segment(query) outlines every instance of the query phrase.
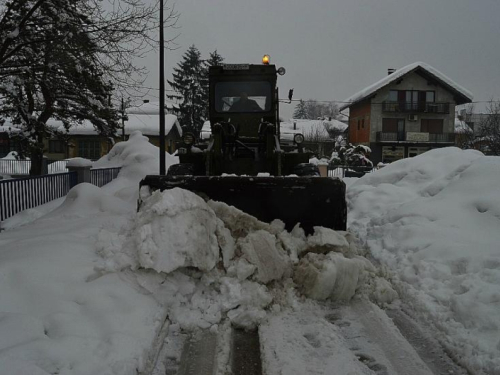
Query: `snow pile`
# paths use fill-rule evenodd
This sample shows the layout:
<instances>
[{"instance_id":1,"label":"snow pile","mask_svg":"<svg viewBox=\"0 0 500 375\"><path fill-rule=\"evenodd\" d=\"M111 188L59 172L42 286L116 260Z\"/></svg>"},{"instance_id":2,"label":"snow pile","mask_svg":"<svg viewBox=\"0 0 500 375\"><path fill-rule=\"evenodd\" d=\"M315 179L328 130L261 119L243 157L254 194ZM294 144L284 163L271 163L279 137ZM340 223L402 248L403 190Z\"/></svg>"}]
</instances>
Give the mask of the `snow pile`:
<instances>
[{"instance_id":1,"label":"snow pile","mask_svg":"<svg viewBox=\"0 0 500 375\"><path fill-rule=\"evenodd\" d=\"M90 184L82 184L72 190L60 208L27 226L2 232L0 243L0 374L49 374L60 373L83 374L134 374L144 360L158 326L163 321L162 310L157 301L126 282L120 274L98 274L94 268L97 258L95 244L96 235L102 227L109 225L117 227L126 226L127 220L136 211L134 206Z\"/></svg>"},{"instance_id":2,"label":"snow pile","mask_svg":"<svg viewBox=\"0 0 500 375\"><path fill-rule=\"evenodd\" d=\"M231 206L215 201L206 202L193 193L180 189L149 192L144 186L141 196L143 203L128 236L114 239L122 242L111 251L101 251L102 261L98 267L102 273L119 271L128 268L135 270L140 277L155 275L162 281L141 285L155 295L160 295L172 323L180 325L182 329L205 328L215 329L227 319L235 326L248 329L258 326L267 316L274 306L284 307L291 304L295 297L286 296L294 285L303 295L314 299L348 301L357 293L365 294L382 303L388 302L397 296L388 283L383 283L370 262L361 256L352 236L348 233L317 227L314 235L307 237L298 225L291 233L284 230L284 224L277 220L270 224L264 223ZM99 249L111 249L108 243L113 236L101 232ZM380 290L385 288L389 293Z\"/></svg>"},{"instance_id":3,"label":"snow pile","mask_svg":"<svg viewBox=\"0 0 500 375\"><path fill-rule=\"evenodd\" d=\"M123 166L118 178L102 188L87 184L81 184L72 189L66 197L18 214L2 223L3 231L0 237L0 374L112 374L131 375L144 368L155 337L165 319L163 306L150 293L146 293L127 272L104 272L100 264L103 258L101 253L114 254L121 252L122 239L127 236L136 213L139 179L152 172L158 163L158 148L151 145L138 132L126 142L116 145L111 155L98 161L100 167ZM177 158L167 157L167 165L174 163ZM121 262L125 264L128 260L125 253Z\"/></svg>"},{"instance_id":4,"label":"snow pile","mask_svg":"<svg viewBox=\"0 0 500 375\"><path fill-rule=\"evenodd\" d=\"M439 332L441 341L453 352L459 353L461 361L474 370L492 374L500 372L500 255L499 251L500 235L500 196L497 189L500 184L500 157L487 157L476 151L465 151L455 148L444 148L430 151L411 159L404 159L365 176L348 188L349 211L349 227L363 237L374 256L393 271L401 292L411 301L415 310L425 317Z\"/></svg>"},{"instance_id":5,"label":"snow pile","mask_svg":"<svg viewBox=\"0 0 500 375\"><path fill-rule=\"evenodd\" d=\"M137 229L133 234L139 253L140 265L145 268L151 268L159 272L169 273L183 267L195 267L206 272L213 269L218 259L218 246L215 234L216 226L216 216L206 205L202 198L183 189L174 189L168 194L162 195L159 191L155 192L150 199L146 200L137 217ZM198 219L193 221L193 216Z\"/></svg>"},{"instance_id":6,"label":"snow pile","mask_svg":"<svg viewBox=\"0 0 500 375\"><path fill-rule=\"evenodd\" d=\"M92 161L84 158L78 157L77 157L69 160L66 166L69 167L92 167L93 164Z\"/></svg>"},{"instance_id":7,"label":"snow pile","mask_svg":"<svg viewBox=\"0 0 500 375\"><path fill-rule=\"evenodd\" d=\"M51 374L55 373L132 375L147 369L160 343L158 339L169 321L173 330L209 329L215 332L230 322L237 327L252 328L288 307L292 310L303 298L296 291L317 298L348 300L357 295L385 298L388 284L383 282L383 275L361 259L362 255L349 234L318 228L313 236L306 237L300 226L287 233L282 222L264 223L234 208L218 202L206 202L192 193L176 189L163 192L141 192L143 203L138 214L137 205L139 180L147 174L157 172L159 151L139 133L134 133L127 142L119 142L107 156L94 163L94 167L122 167L117 179L101 188L88 184L77 185L65 198L36 209L36 216L29 210L6 221L0 240L0 374ZM307 260L311 264L304 276L300 276ZM177 160L167 155L167 166ZM315 260L324 257L322 264ZM300 285L303 278L308 285ZM345 281L341 275L349 275Z\"/></svg>"}]
</instances>

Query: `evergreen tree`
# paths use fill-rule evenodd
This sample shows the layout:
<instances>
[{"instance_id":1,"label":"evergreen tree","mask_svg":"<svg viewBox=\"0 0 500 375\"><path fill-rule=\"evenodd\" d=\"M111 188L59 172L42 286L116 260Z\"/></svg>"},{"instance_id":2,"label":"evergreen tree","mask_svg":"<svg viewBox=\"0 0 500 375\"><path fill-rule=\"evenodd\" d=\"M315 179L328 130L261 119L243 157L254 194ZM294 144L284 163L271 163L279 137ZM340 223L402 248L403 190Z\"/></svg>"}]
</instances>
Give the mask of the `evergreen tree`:
<instances>
[{"instance_id":1,"label":"evergreen tree","mask_svg":"<svg viewBox=\"0 0 500 375\"><path fill-rule=\"evenodd\" d=\"M17 140L25 153L30 155L32 161L31 174L41 174L45 140L54 135L55 131L46 124L50 118L61 120L67 129L73 124L89 119L101 134L108 136L113 135L118 125L116 112L108 102L113 88L110 83L103 78L105 74L97 56L98 46L86 31L92 23L88 10L84 3L70 0L51 0L41 3L36 13L32 15L30 21L16 37L19 44L25 47L9 59L9 67L3 66L4 77L0 85L0 94L3 98L0 117L9 117L21 131L16 134ZM5 20L7 28L14 29L21 21L26 9L32 9L35 0L9 1L10 17Z\"/></svg>"},{"instance_id":2,"label":"evergreen tree","mask_svg":"<svg viewBox=\"0 0 500 375\"><path fill-rule=\"evenodd\" d=\"M203 97L205 101L205 110L204 115L205 119L209 119L209 67L214 66L219 66L223 64L224 58L218 54L217 50L210 53L208 58L205 62L203 67L206 80L204 88L204 95Z\"/></svg>"},{"instance_id":3,"label":"evergreen tree","mask_svg":"<svg viewBox=\"0 0 500 375\"><path fill-rule=\"evenodd\" d=\"M213 53L212 51L209 55L209 58L206 60L206 64L208 67L213 66L218 66L223 64L224 58L219 54L218 53L216 49Z\"/></svg>"},{"instance_id":4,"label":"evergreen tree","mask_svg":"<svg viewBox=\"0 0 500 375\"><path fill-rule=\"evenodd\" d=\"M307 119L307 110L305 102L302 100L300 100L300 101L295 107L293 115L293 118L298 119Z\"/></svg>"},{"instance_id":5,"label":"evergreen tree","mask_svg":"<svg viewBox=\"0 0 500 375\"><path fill-rule=\"evenodd\" d=\"M182 61L174 68L173 79L168 81L169 85L182 97L182 103L180 103L179 118L180 122L185 129L192 132L196 135L198 135L206 118L206 108L208 100L206 87L208 86L205 65L201 58L201 54L193 44L183 56ZM171 98L174 96L167 96Z\"/></svg>"}]
</instances>

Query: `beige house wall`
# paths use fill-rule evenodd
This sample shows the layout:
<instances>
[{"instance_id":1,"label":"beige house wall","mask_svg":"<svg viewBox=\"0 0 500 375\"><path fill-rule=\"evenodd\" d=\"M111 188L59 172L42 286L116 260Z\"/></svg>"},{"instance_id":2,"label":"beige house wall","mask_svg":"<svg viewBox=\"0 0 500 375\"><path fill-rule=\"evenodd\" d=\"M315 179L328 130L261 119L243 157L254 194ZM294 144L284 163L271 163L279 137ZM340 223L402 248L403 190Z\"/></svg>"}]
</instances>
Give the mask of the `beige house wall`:
<instances>
[{"instance_id":1,"label":"beige house wall","mask_svg":"<svg viewBox=\"0 0 500 375\"><path fill-rule=\"evenodd\" d=\"M455 111L455 101L452 93L442 86L430 82L425 78L414 72L409 74L381 89L371 99L370 142L376 142L376 133L382 131L382 118L398 118L405 119L405 132L421 132L421 119L443 119L443 133L454 133ZM418 117L418 121L408 121L408 113L386 112L382 112L382 102L387 101L390 90L404 90L435 91L435 102L446 102L450 103L449 114L423 113L416 113Z\"/></svg>"}]
</instances>

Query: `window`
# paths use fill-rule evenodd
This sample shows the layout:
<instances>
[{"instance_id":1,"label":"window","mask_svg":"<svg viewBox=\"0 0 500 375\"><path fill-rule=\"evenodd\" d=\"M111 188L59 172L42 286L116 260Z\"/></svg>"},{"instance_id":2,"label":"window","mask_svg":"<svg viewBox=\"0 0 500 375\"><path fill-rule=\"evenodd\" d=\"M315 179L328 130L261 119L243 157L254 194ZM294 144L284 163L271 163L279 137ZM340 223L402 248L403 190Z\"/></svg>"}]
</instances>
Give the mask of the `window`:
<instances>
[{"instance_id":1,"label":"window","mask_svg":"<svg viewBox=\"0 0 500 375\"><path fill-rule=\"evenodd\" d=\"M245 113L252 112L267 112L271 110L271 83L266 81L257 81L253 82L220 82L215 85L215 103L217 112Z\"/></svg>"},{"instance_id":2,"label":"window","mask_svg":"<svg viewBox=\"0 0 500 375\"><path fill-rule=\"evenodd\" d=\"M100 141L98 140L80 140L79 143L78 148L79 146L79 152L78 156L84 158L93 160L101 158Z\"/></svg>"},{"instance_id":3,"label":"window","mask_svg":"<svg viewBox=\"0 0 500 375\"><path fill-rule=\"evenodd\" d=\"M396 100L410 102L425 102L429 103L431 102L435 102L435 91L427 91L409 90L401 91L391 90L389 96L390 101Z\"/></svg>"},{"instance_id":4,"label":"window","mask_svg":"<svg viewBox=\"0 0 500 375\"><path fill-rule=\"evenodd\" d=\"M404 132L404 127L405 121L404 119L390 118L383 118L382 121L382 131L384 132L393 133L400 132Z\"/></svg>"},{"instance_id":5,"label":"window","mask_svg":"<svg viewBox=\"0 0 500 375\"><path fill-rule=\"evenodd\" d=\"M414 157L423 153L431 149L428 147L409 147L408 152L408 157Z\"/></svg>"},{"instance_id":6,"label":"window","mask_svg":"<svg viewBox=\"0 0 500 375\"><path fill-rule=\"evenodd\" d=\"M64 142L60 140L50 140L49 143L49 153L64 153Z\"/></svg>"},{"instance_id":7,"label":"window","mask_svg":"<svg viewBox=\"0 0 500 375\"><path fill-rule=\"evenodd\" d=\"M390 163L404 158L404 147L387 146L383 146L385 147L382 147L382 162L385 163Z\"/></svg>"},{"instance_id":8,"label":"window","mask_svg":"<svg viewBox=\"0 0 500 375\"><path fill-rule=\"evenodd\" d=\"M421 122L421 132L433 134L443 134L443 120L441 119L422 119Z\"/></svg>"},{"instance_id":9,"label":"window","mask_svg":"<svg viewBox=\"0 0 500 375\"><path fill-rule=\"evenodd\" d=\"M390 90L388 98L388 101L393 102L397 102L398 100L398 91L396 90Z\"/></svg>"}]
</instances>

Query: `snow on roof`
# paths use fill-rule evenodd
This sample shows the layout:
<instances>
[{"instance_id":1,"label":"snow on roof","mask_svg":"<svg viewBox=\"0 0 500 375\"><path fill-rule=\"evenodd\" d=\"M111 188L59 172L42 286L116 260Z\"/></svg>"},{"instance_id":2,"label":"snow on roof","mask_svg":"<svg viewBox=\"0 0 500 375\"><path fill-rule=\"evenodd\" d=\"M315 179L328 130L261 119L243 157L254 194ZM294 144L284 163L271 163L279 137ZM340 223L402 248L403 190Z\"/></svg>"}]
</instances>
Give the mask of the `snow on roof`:
<instances>
[{"instance_id":1,"label":"snow on roof","mask_svg":"<svg viewBox=\"0 0 500 375\"><path fill-rule=\"evenodd\" d=\"M383 87L411 72L419 68L424 70L431 75L463 96L471 102L473 98L473 94L469 91L461 86L439 71L431 66L423 62L415 62L397 70L393 73L386 76L377 82L367 87L345 100L346 104L344 104L339 108L341 111L371 95Z\"/></svg>"},{"instance_id":2,"label":"snow on roof","mask_svg":"<svg viewBox=\"0 0 500 375\"><path fill-rule=\"evenodd\" d=\"M155 136L159 135L159 114L144 114L140 115L132 114L128 114L128 120L125 121L125 132L128 136L135 131L139 130L142 134ZM69 134L74 135L96 135L97 131L91 122L85 120L83 123L70 127ZM173 126L176 126L181 136L182 134L182 129L175 115L167 114L165 117L165 134L168 134L171 130ZM47 122L48 126L54 127L63 132L65 131L62 121L52 119ZM120 133L121 129L117 131Z\"/></svg>"},{"instance_id":3,"label":"snow on roof","mask_svg":"<svg viewBox=\"0 0 500 375\"><path fill-rule=\"evenodd\" d=\"M138 129L142 134L147 135L159 135L159 116L156 112L156 114L148 114L142 115L132 114L128 114L128 119L125 123L125 128L126 134L130 134ZM182 129L177 119L177 116L170 114L165 114L165 134L168 134L175 125L180 135L182 135Z\"/></svg>"},{"instance_id":4,"label":"snow on roof","mask_svg":"<svg viewBox=\"0 0 500 375\"><path fill-rule=\"evenodd\" d=\"M288 134L294 134L298 133L302 134L307 138L308 135L313 135L318 136L322 138L331 138L327 130L327 127L331 127L337 129L342 132L346 130L348 126L344 123L340 121L333 119L328 121L324 120L291 119L290 121L281 122L281 134L285 136ZM294 129L294 122L296 125L296 129Z\"/></svg>"},{"instance_id":5,"label":"snow on roof","mask_svg":"<svg viewBox=\"0 0 500 375\"><path fill-rule=\"evenodd\" d=\"M142 106L138 107L132 107L127 110L128 120L125 121L125 132L128 136L135 131L139 130L144 135L159 136L159 107L158 103L146 103ZM69 130L69 134L74 135L96 135L97 132L93 124L89 121L84 121L82 124L72 125ZM171 114L165 114L165 134L168 134L175 125L180 135L182 135L182 129L175 115ZM47 120L47 126L54 128L62 132L66 132L62 121L53 119ZM21 131L17 127L12 125L7 118L5 124L0 127L0 132L10 132ZM117 132L121 134L120 128Z\"/></svg>"}]
</instances>

